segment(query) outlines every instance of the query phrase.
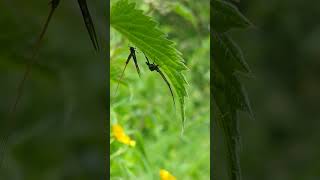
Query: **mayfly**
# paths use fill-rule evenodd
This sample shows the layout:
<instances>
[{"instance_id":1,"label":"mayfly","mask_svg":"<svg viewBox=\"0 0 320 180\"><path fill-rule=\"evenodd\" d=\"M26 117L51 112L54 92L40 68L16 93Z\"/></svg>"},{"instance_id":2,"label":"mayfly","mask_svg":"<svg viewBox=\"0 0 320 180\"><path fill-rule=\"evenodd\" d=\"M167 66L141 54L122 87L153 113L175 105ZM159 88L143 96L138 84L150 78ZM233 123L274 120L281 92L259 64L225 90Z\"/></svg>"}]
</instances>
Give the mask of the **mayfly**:
<instances>
[{"instance_id":1,"label":"mayfly","mask_svg":"<svg viewBox=\"0 0 320 180\"><path fill-rule=\"evenodd\" d=\"M125 66L122 72L117 85L115 93L115 95L119 86L120 82L121 81L124 74L124 72L131 58L133 58L133 60L135 64L136 69L138 73L139 77L141 77L140 69L138 65L136 56L136 52L134 47L130 47L130 49L129 47L130 53L125 63Z\"/></svg>"},{"instance_id":2,"label":"mayfly","mask_svg":"<svg viewBox=\"0 0 320 180\"><path fill-rule=\"evenodd\" d=\"M159 65L157 65L154 63L151 64L148 59L146 55L144 54L145 57L147 61L146 63L148 66L150 71L157 71L161 76L164 80L168 86L172 96L174 104L175 106L175 101L172 89L169 82L165 76L162 72L159 67Z\"/></svg>"}]
</instances>

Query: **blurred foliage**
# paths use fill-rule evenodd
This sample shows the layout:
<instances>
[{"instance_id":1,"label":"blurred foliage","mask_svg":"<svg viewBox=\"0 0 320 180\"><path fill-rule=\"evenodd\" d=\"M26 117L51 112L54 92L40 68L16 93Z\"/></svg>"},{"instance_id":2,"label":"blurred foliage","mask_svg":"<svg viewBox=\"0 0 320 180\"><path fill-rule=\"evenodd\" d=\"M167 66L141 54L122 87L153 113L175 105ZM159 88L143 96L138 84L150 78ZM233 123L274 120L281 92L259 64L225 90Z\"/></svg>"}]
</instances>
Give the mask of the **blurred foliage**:
<instances>
[{"instance_id":1,"label":"blurred foliage","mask_svg":"<svg viewBox=\"0 0 320 180\"><path fill-rule=\"evenodd\" d=\"M320 95L320 52L319 46L320 34L320 25L316 17L320 17L320 1L284 0L280 1L272 0L268 1L262 0L247 0L235 5L256 27L245 31L233 30L229 33L232 37L243 50L245 58L249 63L255 79L243 79L249 95L256 121L248 121L248 116L241 114L239 120L241 128L242 144L240 154L242 174L244 180L311 180L320 178L320 146L319 139L320 113L319 109ZM224 158L217 156L217 164L224 165ZM224 172L223 167L217 166L216 172ZM225 150L220 146L217 150L219 155ZM225 180L225 176L221 175L216 178ZM223 145L223 141L219 139L219 144Z\"/></svg>"},{"instance_id":2,"label":"blurred foliage","mask_svg":"<svg viewBox=\"0 0 320 180\"><path fill-rule=\"evenodd\" d=\"M195 1L187 0L171 1L149 0L136 0L136 9L142 9L145 14L154 18L159 24L160 30L166 33L168 38L176 43L177 49L181 52L189 70L184 73L189 84L187 88L189 95L186 99L186 118L184 135L181 135L181 124L180 117L175 110L168 88L158 73L150 72L145 63L145 59L141 50L137 49L137 57L142 73L142 78L139 77L133 64L129 64L117 93L114 92L120 75L129 54L129 48L130 42L118 32L111 28L111 47L110 51L111 89L111 125L120 124L128 136L137 143L134 147L120 143L112 136L110 141L111 161L111 179L160 179L159 170L165 169L178 179L210 179L210 129L210 111L209 107L210 87L209 83L210 73L209 68L210 64L209 57L210 46L209 29L209 1L205 0ZM114 0L111 4L118 2Z\"/></svg>"},{"instance_id":3,"label":"blurred foliage","mask_svg":"<svg viewBox=\"0 0 320 180\"><path fill-rule=\"evenodd\" d=\"M231 30L237 28L247 28L251 26L251 23L238 11L237 7L226 1L218 0L211 0L211 49L210 53L212 58L211 71L212 75L210 80L211 84L212 104L213 111L216 112L212 116L218 128L222 131L226 154L228 177L227 179L238 180L242 179L241 173L239 153L240 143L239 120L238 115L238 111L244 111L250 113L252 115L250 104L246 92L239 79L242 75L250 76L250 70L242 54L241 50L231 38L228 33ZM217 177L220 174L224 174L218 171L213 174ZM212 153L214 158L219 155L216 153ZM214 148L219 143L214 143Z\"/></svg>"},{"instance_id":4,"label":"blurred foliage","mask_svg":"<svg viewBox=\"0 0 320 180\"><path fill-rule=\"evenodd\" d=\"M19 103L16 115L13 122L8 122L8 112L17 93L17 86L23 75L26 65L31 59L31 50L42 28L50 10L49 1L35 0L21 1L1 0L0 5L1 16L0 21L0 79L1 83L0 124L0 130L1 142L6 133L12 134L6 147L1 144L1 151L5 148L4 165L0 170L0 179L10 180L15 179L38 180L49 179L103 179L105 171L104 167L105 153L105 125L106 85L107 79L105 61L106 47L109 40L105 40L107 8L107 1L94 0L87 3L89 7L103 50L99 55L94 51L84 23L78 3L74 1L62 1L56 10L50 23L37 57L37 63L33 66L32 71L25 85L22 98Z\"/></svg>"}]
</instances>

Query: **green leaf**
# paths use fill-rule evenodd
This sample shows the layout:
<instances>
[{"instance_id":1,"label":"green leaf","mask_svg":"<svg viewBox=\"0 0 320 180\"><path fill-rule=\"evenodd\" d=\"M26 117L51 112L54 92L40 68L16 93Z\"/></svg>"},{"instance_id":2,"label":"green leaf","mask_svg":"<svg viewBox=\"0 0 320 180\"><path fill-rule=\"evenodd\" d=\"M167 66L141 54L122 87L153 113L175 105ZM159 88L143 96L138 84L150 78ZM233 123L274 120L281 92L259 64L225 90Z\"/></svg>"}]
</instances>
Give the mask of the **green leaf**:
<instances>
[{"instance_id":1,"label":"green leaf","mask_svg":"<svg viewBox=\"0 0 320 180\"><path fill-rule=\"evenodd\" d=\"M231 38L224 34L218 34L214 33L210 35L212 36L213 46L212 50L214 54L217 65L222 69L223 69L224 73L227 73L231 74L237 71L247 73L251 72L248 65L244 59L241 49L233 42Z\"/></svg>"},{"instance_id":2,"label":"green leaf","mask_svg":"<svg viewBox=\"0 0 320 180\"><path fill-rule=\"evenodd\" d=\"M241 179L241 174L239 160L238 149L240 142L239 140L240 138L238 123L237 111L240 103L242 105L241 95L239 92L240 84L237 80L234 75L225 75L220 71L219 67L216 63L216 57L212 53L213 62L211 66L211 71L213 75L211 79L212 87L211 93L213 94L214 101L216 105L218 110L216 110L217 114L214 115L216 119L215 119L220 128L222 128L224 137L224 141L226 144L227 149L228 171L231 179L236 180Z\"/></svg>"},{"instance_id":3,"label":"green leaf","mask_svg":"<svg viewBox=\"0 0 320 180\"><path fill-rule=\"evenodd\" d=\"M214 105L216 114L214 114L215 120L219 126L223 130L224 140L227 150L228 170L230 179L235 180L241 180L241 173L239 153L240 139L238 112L239 110L247 112L253 117L251 107L245 90L238 78L239 73L250 74L251 72L248 65L244 59L241 50L225 32L233 28L248 28L251 24L234 6L227 2L219 0L213 0L211 3L212 10L211 19L211 59L213 60L210 67L212 75L210 80L212 85L211 93L213 96Z\"/></svg>"},{"instance_id":4,"label":"green leaf","mask_svg":"<svg viewBox=\"0 0 320 180\"><path fill-rule=\"evenodd\" d=\"M232 108L232 110L241 110L250 113L252 116L252 112L250 104L246 93L242 85L239 81L235 74L229 75L224 75L220 70L216 64L214 68L213 66L213 90L215 98L215 100L220 108L220 109L228 109ZM226 108L225 108L226 106L231 106Z\"/></svg>"},{"instance_id":5,"label":"green leaf","mask_svg":"<svg viewBox=\"0 0 320 180\"><path fill-rule=\"evenodd\" d=\"M247 28L251 26L252 25L247 18L242 15L236 7L228 2L220 0L211 0L211 9L212 7L211 14L211 20L212 22L210 24L212 29L217 32L225 32L233 28Z\"/></svg>"},{"instance_id":6,"label":"green leaf","mask_svg":"<svg viewBox=\"0 0 320 180\"><path fill-rule=\"evenodd\" d=\"M111 19L110 17L111 26L119 32L125 37L141 51L145 53L149 58L152 61L159 65L161 69L167 77L173 87L176 94L179 98L181 112L182 122L184 123L185 118L184 115L184 101L187 94L186 88L187 82L181 71L188 70L183 61L182 55L175 47L174 42L167 39L164 33L157 27L157 23L150 17L143 14L143 11L139 10L135 8L135 3L130 3L126 0L120 0L112 6L111 11Z\"/></svg>"},{"instance_id":7,"label":"green leaf","mask_svg":"<svg viewBox=\"0 0 320 180\"><path fill-rule=\"evenodd\" d=\"M227 148L227 153L229 168L229 172L231 179L236 180L241 179L240 165L239 162L238 148L240 144L239 122L237 112L240 110L248 112L253 118L251 107L246 93L235 72L240 71L248 72L248 67L241 55L241 52L239 48L235 48L235 45L227 35L212 34L212 47L211 56L213 60L211 71L213 75L211 80L212 84L212 89L211 93L213 94L214 100L218 108L219 115L216 120L223 130L225 140Z\"/></svg>"},{"instance_id":8,"label":"green leaf","mask_svg":"<svg viewBox=\"0 0 320 180\"><path fill-rule=\"evenodd\" d=\"M187 20L188 21L195 27L197 26L196 21L196 19L192 11L184 5L182 3L176 2L171 4L172 7L171 7L174 11L176 13Z\"/></svg>"}]
</instances>

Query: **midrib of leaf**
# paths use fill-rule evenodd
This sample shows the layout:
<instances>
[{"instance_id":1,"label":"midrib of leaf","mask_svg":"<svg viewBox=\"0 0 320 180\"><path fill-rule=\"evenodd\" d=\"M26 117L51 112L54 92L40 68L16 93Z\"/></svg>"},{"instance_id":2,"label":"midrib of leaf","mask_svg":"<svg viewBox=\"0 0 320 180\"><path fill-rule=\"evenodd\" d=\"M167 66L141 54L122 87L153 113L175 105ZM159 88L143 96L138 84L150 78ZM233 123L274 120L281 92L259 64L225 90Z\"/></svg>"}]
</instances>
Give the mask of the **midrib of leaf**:
<instances>
[{"instance_id":1,"label":"midrib of leaf","mask_svg":"<svg viewBox=\"0 0 320 180\"><path fill-rule=\"evenodd\" d=\"M167 77L170 82L175 93L178 97L181 113L182 122L184 123L185 118L184 113L184 100L187 95L186 86L187 82L185 78L182 73L183 70L188 70L183 61L182 54L173 46L175 46L174 42L167 39L164 33L157 28L157 24L152 18L147 16L143 14L143 11L135 9L135 3L130 3L126 0L121 0L115 3L111 9L111 27L112 27L125 37L141 51L145 53L148 57L151 62L154 62L160 66L160 68ZM141 63L141 60L138 60L138 63Z\"/></svg>"}]
</instances>

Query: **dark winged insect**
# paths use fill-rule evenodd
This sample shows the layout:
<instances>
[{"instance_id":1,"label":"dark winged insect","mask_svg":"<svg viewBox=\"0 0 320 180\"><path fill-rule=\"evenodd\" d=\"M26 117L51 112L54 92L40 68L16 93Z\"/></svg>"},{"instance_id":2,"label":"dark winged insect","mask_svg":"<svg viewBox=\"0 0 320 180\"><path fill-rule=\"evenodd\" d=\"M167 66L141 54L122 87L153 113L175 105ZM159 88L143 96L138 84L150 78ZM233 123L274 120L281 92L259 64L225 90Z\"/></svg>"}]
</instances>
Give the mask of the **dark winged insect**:
<instances>
[{"instance_id":1,"label":"dark winged insect","mask_svg":"<svg viewBox=\"0 0 320 180\"><path fill-rule=\"evenodd\" d=\"M146 63L148 66L150 71L157 71L161 76L164 80L168 86L172 96L174 104L175 106L175 101L172 89L169 82L165 76L162 72L159 67L159 65L157 65L154 63L151 64L148 59L146 55L144 54L145 57L147 61Z\"/></svg>"},{"instance_id":2,"label":"dark winged insect","mask_svg":"<svg viewBox=\"0 0 320 180\"><path fill-rule=\"evenodd\" d=\"M120 82L121 81L124 74L124 72L128 64L132 57L135 64L136 69L138 73L139 77L141 77L140 69L138 65L136 56L136 52L134 47L130 47L130 49L129 47L130 53L125 63L125 66L122 72L117 85L115 93L115 95L119 86Z\"/></svg>"}]
</instances>

